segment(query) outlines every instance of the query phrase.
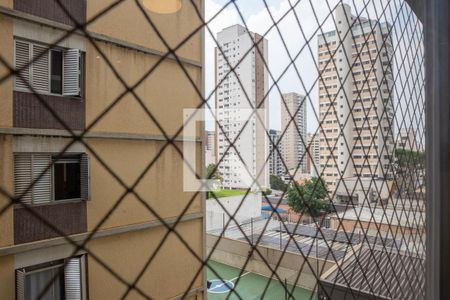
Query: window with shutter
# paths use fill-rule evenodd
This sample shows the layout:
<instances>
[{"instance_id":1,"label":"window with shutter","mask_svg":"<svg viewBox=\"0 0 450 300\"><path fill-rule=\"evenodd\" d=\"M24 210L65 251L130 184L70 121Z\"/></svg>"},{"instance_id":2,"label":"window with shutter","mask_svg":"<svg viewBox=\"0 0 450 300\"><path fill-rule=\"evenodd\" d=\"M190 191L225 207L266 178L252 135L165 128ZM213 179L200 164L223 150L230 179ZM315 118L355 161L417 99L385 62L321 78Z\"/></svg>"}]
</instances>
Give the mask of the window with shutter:
<instances>
[{"instance_id":1,"label":"window with shutter","mask_svg":"<svg viewBox=\"0 0 450 300\"><path fill-rule=\"evenodd\" d=\"M64 272L65 280L65 300L82 300L82 288L81 265L81 261L84 257L77 257L73 258L67 260Z\"/></svg>"},{"instance_id":2,"label":"window with shutter","mask_svg":"<svg viewBox=\"0 0 450 300\"><path fill-rule=\"evenodd\" d=\"M38 204L50 202L52 200L51 177L51 163L52 165L51 155L47 154L32 154L32 178L35 183L33 187L33 192L32 196L33 200L33 204Z\"/></svg>"},{"instance_id":3,"label":"window with shutter","mask_svg":"<svg viewBox=\"0 0 450 300\"><path fill-rule=\"evenodd\" d=\"M41 93L50 93L49 66L49 48L40 45L34 44L32 46L33 53L32 76L32 86L35 91Z\"/></svg>"},{"instance_id":4,"label":"window with shutter","mask_svg":"<svg viewBox=\"0 0 450 300\"><path fill-rule=\"evenodd\" d=\"M16 70L20 70L20 76L15 76L14 86L16 90L27 91L32 87L34 91L44 94L56 94L68 96L81 96L82 66L82 58L81 51L77 49L47 48L47 46L37 43L32 43L20 40L14 40L15 49L15 53L14 57Z\"/></svg>"},{"instance_id":5,"label":"window with shutter","mask_svg":"<svg viewBox=\"0 0 450 300\"><path fill-rule=\"evenodd\" d=\"M51 187L51 167L47 169L51 162L51 154L40 154L18 153L14 155L14 186L15 196L18 197L22 196L21 201L28 204L37 204L50 202L52 200ZM33 186L31 188L32 182L35 182Z\"/></svg>"},{"instance_id":6,"label":"window with shutter","mask_svg":"<svg viewBox=\"0 0 450 300\"><path fill-rule=\"evenodd\" d=\"M16 298L21 300L41 299L56 300L65 299L65 271L63 261L54 261L36 266L27 267L23 269L16 270Z\"/></svg>"},{"instance_id":7,"label":"window with shutter","mask_svg":"<svg viewBox=\"0 0 450 300\"><path fill-rule=\"evenodd\" d=\"M86 299L87 291L85 281L85 255L69 258L65 260L61 260L53 261L38 265L30 266L15 271L16 277L16 300L35 299L40 295L43 296L42 299L55 300L63 299L68 300L81 300Z\"/></svg>"},{"instance_id":8,"label":"window with shutter","mask_svg":"<svg viewBox=\"0 0 450 300\"><path fill-rule=\"evenodd\" d=\"M31 155L27 154L14 154L14 191L16 197L22 197L20 200L24 203L31 204L32 198L32 192L29 188L31 184L32 180L31 171L32 170L31 163Z\"/></svg>"},{"instance_id":9,"label":"window with shutter","mask_svg":"<svg viewBox=\"0 0 450 300\"><path fill-rule=\"evenodd\" d=\"M25 300L25 274L24 270L16 270L16 300Z\"/></svg>"},{"instance_id":10,"label":"window with shutter","mask_svg":"<svg viewBox=\"0 0 450 300\"><path fill-rule=\"evenodd\" d=\"M30 58L31 51L30 50L30 44L27 42L15 40L15 57L14 55L15 62L15 67L18 72L19 70L19 75L16 75L14 81L16 89L21 90L29 90L29 86L31 85L31 81L30 74L31 76L30 67L31 69L30 63L31 59Z\"/></svg>"},{"instance_id":11,"label":"window with shutter","mask_svg":"<svg viewBox=\"0 0 450 300\"><path fill-rule=\"evenodd\" d=\"M63 57L63 94L69 96L76 96L80 95L80 49L70 49L65 51Z\"/></svg>"},{"instance_id":12,"label":"window with shutter","mask_svg":"<svg viewBox=\"0 0 450 300\"><path fill-rule=\"evenodd\" d=\"M89 200L90 198L90 172L89 167L90 169L89 162L89 158L87 154L82 154L81 157L81 176L80 180L81 190L81 198L85 200Z\"/></svg>"},{"instance_id":13,"label":"window with shutter","mask_svg":"<svg viewBox=\"0 0 450 300\"><path fill-rule=\"evenodd\" d=\"M89 175L89 158L87 154L83 154L62 156L54 156L49 153L14 153L14 188L15 196L20 198L23 203L32 204L38 204L47 203L53 201L81 199L85 201L89 199L90 180Z\"/></svg>"}]
</instances>

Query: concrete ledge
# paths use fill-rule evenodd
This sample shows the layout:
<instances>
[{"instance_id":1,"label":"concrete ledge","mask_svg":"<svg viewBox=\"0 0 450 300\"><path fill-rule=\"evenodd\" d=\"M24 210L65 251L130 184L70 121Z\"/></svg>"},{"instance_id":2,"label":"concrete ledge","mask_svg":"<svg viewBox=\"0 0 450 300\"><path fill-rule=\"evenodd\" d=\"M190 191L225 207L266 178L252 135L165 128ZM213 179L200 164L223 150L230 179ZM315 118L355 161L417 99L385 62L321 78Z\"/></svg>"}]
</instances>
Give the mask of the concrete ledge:
<instances>
[{"instance_id":1,"label":"concrete ledge","mask_svg":"<svg viewBox=\"0 0 450 300\"><path fill-rule=\"evenodd\" d=\"M166 141L165 137L161 135L134 134L132 133L107 132L87 132L83 138L84 139L90 138L91 139L111 139L134 140ZM67 130L49 129L20 128L11 127L13 128L0 128L0 135L10 135L21 136L25 135L46 136L67 137L71 138L72 136ZM173 140L182 142L186 141L191 142L200 142L203 140L198 137L188 137L190 136L182 137L178 137ZM83 132L79 131L73 131L75 134L79 135ZM170 135L169 138L173 138Z\"/></svg>"},{"instance_id":2,"label":"concrete ledge","mask_svg":"<svg viewBox=\"0 0 450 300\"><path fill-rule=\"evenodd\" d=\"M204 289L203 287L199 287L199 288L192 289L192 290L188 292L184 298L183 297L183 295L180 295L173 298L170 299L172 300L177 300L184 299L189 298L189 297L198 295L203 293ZM200 298L203 299L205 298ZM196 297L195 299L197 299Z\"/></svg>"},{"instance_id":3,"label":"concrete ledge","mask_svg":"<svg viewBox=\"0 0 450 300\"><path fill-rule=\"evenodd\" d=\"M71 244L63 237L56 238L39 241L17 245L13 245L0 248L0 256L3 256L15 254L37 249L67 244ZM93 235L91 239L96 239L109 236L145 230L151 228L163 226L162 222L158 221L151 221L143 223L134 224L111 228L100 230ZM69 236L75 243L82 244L92 232L86 232L79 234L71 235ZM182 217L180 222L184 222L203 218L203 213L193 213ZM171 225L175 223L177 219L177 217L163 219L167 224Z\"/></svg>"}]
</instances>

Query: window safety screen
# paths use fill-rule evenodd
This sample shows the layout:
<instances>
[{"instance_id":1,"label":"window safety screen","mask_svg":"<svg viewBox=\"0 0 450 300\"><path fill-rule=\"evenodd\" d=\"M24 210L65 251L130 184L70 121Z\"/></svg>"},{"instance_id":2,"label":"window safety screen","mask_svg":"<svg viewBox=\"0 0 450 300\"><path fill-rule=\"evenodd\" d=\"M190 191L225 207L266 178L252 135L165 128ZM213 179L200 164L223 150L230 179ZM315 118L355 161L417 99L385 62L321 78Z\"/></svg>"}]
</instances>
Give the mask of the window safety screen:
<instances>
[{"instance_id":1,"label":"window safety screen","mask_svg":"<svg viewBox=\"0 0 450 300\"><path fill-rule=\"evenodd\" d=\"M9 39L9 52L0 51L0 85L10 84L11 106L12 117L10 131L2 130L0 138L12 136L10 180L0 180L0 219L21 208L54 232L73 250L55 267L40 270L16 269L16 291L21 299L83 299L99 297L100 286L108 296L102 275L118 299L201 299L253 299L425 299L425 241L426 217L424 32L420 13L403 0L281 0L90 1L80 10L67 1L54 0L54 6L61 14L54 16L48 11L33 12L31 6L15 5L14 11L38 16L45 28L55 26L60 34L49 43L43 33L41 42L16 29ZM46 212L46 208L70 202L84 201L88 227L82 234L69 235ZM76 280L74 289L67 291L68 272L80 250L86 253L88 275L86 286ZM188 176L195 183L194 190L182 190ZM52 147L55 138L66 141L61 148ZM32 147L26 136L41 137ZM55 122L37 126L35 119ZM123 233L121 242L107 244ZM77 115L82 129L73 127ZM192 135L186 133L196 121ZM85 18L80 18L80 11L87 12Z\"/></svg>"}]
</instances>

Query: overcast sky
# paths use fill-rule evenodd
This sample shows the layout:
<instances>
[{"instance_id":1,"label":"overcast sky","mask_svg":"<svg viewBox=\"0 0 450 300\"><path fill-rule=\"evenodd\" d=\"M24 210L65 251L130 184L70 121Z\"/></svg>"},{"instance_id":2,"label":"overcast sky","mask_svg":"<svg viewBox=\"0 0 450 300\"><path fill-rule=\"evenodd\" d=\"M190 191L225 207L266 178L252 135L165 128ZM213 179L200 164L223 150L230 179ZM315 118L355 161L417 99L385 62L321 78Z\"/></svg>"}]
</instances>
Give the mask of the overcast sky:
<instances>
[{"instance_id":1,"label":"overcast sky","mask_svg":"<svg viewBox=\"0 0 450 300\"><path fill-rule=\"evenodd\" d=\"M276 28L267 31L273 23L263 0L236 0L236 4L242 13L246 24L251 31L264 35L269 44L269 54L268 61L270 71L273 77L277 80L290 63L289 54L293 57L298 56L295 62L296 71L292 64L278 82L279 89L273 88L269 95L269 102L270 128L280 129L280 93L295 92L305 95L309 93L311 101L307 103L308 133L316 130L318 122L313 109L318 113L318 87L316 81L318 74L315 64L317 60L317 34L320 34L319 25L324 22L322 26L323 32L334 29L333 20L330 16L330 12L341 0L265 0L273 17L277 21L287 13L278 26L287 46L287 51ZM408 15L410 9L406 6L401 7L403 0L343 0L351 6L353 15L361 14L362 16L389 22L396 25L396 33L398 38L394 37L394 47L397 40L402 39L403 48L408 46L411 38L401 31ZM243 21L239 15L233 2L211 22L209 26L215 36L224 28L236 24L243 24ZM205 39L206 73L206 95L209 95L215 86L214 77L214 48L216 44L207 30ZM206 20L210 20L229 0L205 0ZM389 9L381 16L386 3L390 3ZM393 21L402 8L402 18ZM269 88L274 83L269 74ZM405 67L403 72L409 72L411 66ZM214 95L210 99L210 104L214 105ZM414 26L408 26L412 31ZM401 55L406 56L406 50ZM404 58L398 57L399 62ZM294 11L290 8L295 5ZM414 20L408 19L411 24ZM300 81L297 70L300 76Z\"/></svg>"}]
</instances>

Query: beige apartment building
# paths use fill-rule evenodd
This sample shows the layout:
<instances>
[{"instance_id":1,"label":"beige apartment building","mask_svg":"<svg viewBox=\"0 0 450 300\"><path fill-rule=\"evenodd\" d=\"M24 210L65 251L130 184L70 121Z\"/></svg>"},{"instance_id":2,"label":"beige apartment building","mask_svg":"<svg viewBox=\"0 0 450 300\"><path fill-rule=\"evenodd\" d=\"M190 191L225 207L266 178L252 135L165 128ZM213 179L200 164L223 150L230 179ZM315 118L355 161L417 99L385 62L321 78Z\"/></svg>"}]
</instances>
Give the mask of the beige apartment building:
<instances>
[{"instance_id":1,"label":"beige apartment building","mask_svg":"<svg viewBox=\"0 0 450 300\"><path fill-rule=\"evenodd\" d=\"M412 127L407 127L409 128L400 128L396 141L396 148L400 150L416 151L420 148L424 148L424 145L417 145L417 134L416 130Z\"/></svg>"},{"instance_id":2,"label":"beige apartment building","mask_svg":"<svg viewBox=\"0 0 450 300\"><path fill-rule=\"evenodd\" d=\"M311 175L312 176L317 177L320 173L320 134L318 133L315 134L309 133L307 135L307 145L309 148L309 153L307 154L307 158L306 173Z\"/></svg>"},{"instance_id":3,"label":"beige apartment building","mask_svg":"<svg viewBox=\"0 0 450 300\"><path fill-rule=\"evenodd\" d=\"M281 140L283 151L282 155L287 168L291 176L298 167L297 175L306 173L307 159L305 152L307 139L306 135L307 131L306 106L306 98L295 92L287 93L282 95L283 100L281 104L281 132L285 131L285 132Z\"/></svg>"},{"instance_id":4,"label":"beige apartment building","mask_svg":"<svg viewBox=\"0 0 450 300\"><path fill-rule=\"evenodd\" d=\"M393 152L393 134L389 129L389 122L393 117L393 100L390 94L393 84L392 70L389 62L393 52L391 40L388 35L390 25L352 16L350 6L345 4L337 6L335 11L336 29L318 36L318 49L319 67L321 74L319 82L319 103L320 121L322 126L320 134L320 165L322 176L327 183L330 191L334 191L341 176L345 179L359 175L364 179L376 178L382 180L390 177L389 157Z\"/></svg>"},{"instance_id":5,"label":"beige apartment building","mask_svg":"<svg viewBox=\"0 0 450 300\"><path fill-rule=\"evenodd\" d=\"M215 106L217 111L216 122L216 160L220 162L218 169L222 176L222 186L227 189L245 189L251 187L252 190L260 190L269 186L269 168L266 160L268 155L269 143L266 131L268 127L268 110L265 102L269 79L267 70L268 62L268 40L257 33L249 31L239 23L222 29L217 35L217 46L215 50L215 83L217 87L215 94ZM235 141L234 146L230 148L230 141ZM255 108L259 109L253 116L252 113Z\"/></svg>"},{"instance_id":6,"label":"beige apartment building","mask_svg":"<svg viewBox=\"0 0 450 300\"><path fill-rule=\"evenodd\" d=\"M285 169L282 160L281 161L283 150L282 143L280 139L281 132L274 129L270 129L269 132L270 139L269 148L269 174L282 177L285 173Z\"/></svg>"},{"instance_id":7,"label":"beige apartment building","mask_svg":"<svg viewBox=\"0 0 450 300\"><path fill-rule=\"evenodd\" d=\"M183 213L183 217L175 229L191 251L172 232L128 295L127 299L172 299L182 296L187 291L190 299L203 299L203 272L190 284L200 266L204 251L203 211L201 195L183 191L182 171L183 161L174 146L164 148L165 138L149 114L153 115L168 136L172 137L183 124L183 109L197 107L201 100L194 87L173 57L162 58L167 49L147 21L146 14L173 48L201 24L191 1L178 1L174 12L161 14L154 11L150 1L140 1L144 9L144 14L134 1L124 1L88 25L89 38L78 31L56 42L73 28L74 20L68 17L54 0L0 0L0 56L12 67L20 69L20 75L0 81L0 258L0 299L34 299L54 276L45 299L120 299L138 277L167 231L161 220L170 225ZM202 36L199 30L176 52L192 81L200 90L202 85ZM84 24L114 3L108 0L62 0L76 21ZM123 84L132 86L158 63L152 74L141 82L132 95ZM197 135L188 139L201 151L201 138L199 130ZM72 133L79 134L89 128L82 142L71 139ZM0 63L0 78L8 74L7 68ZM11 201L6 194L16 197L21 201L8 206ZM183 136L179 136L174 140L181 150ZM146 172L146 166L161 152L160 156ZM81 249L74 248L74 243L85 244ZM194 1L202 11L203 1ZM192 202L187 210L182 213L192 198Z\"/></svg>"}]
</instances>

